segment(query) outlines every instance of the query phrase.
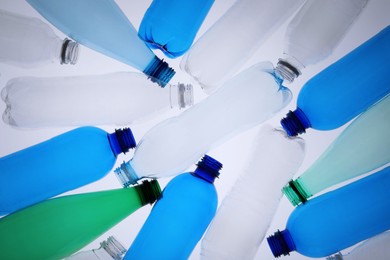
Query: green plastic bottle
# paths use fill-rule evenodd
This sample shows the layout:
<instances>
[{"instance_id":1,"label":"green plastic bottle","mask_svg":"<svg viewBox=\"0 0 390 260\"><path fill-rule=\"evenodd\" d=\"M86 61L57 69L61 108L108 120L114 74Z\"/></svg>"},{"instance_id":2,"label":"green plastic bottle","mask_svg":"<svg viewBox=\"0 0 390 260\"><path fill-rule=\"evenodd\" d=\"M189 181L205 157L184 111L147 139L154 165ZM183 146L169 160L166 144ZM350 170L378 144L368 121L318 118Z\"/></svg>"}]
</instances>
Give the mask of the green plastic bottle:
<instances>
[{"instance_id":1,"label":"green plastic bottle","mask_svg":"<svg viewBox=\"0 0 390 260\"><path fill-rule=\"evenodd\" d=\"M366 111L356 118L335 140L312 166L307 169L302 175L295 180L291 180L283 189L283 192L294 206L304 202L313 195L327 188L344 181L371 171L390 162L390 140L389 136L390 130L390 95L388 95L372 106Z\"/></svg>"},{"instance_id":2,"label":"green plastic bottle","mask_svg":"<svg viewBox=\"0 0 390 260\"><path fill-rule=\"evenodd\" d=\"M141 184L133 187L59 197L42 202L8 215L0 220L0 259L61 259L70 255L79 250L138 209L147 204L152 204L161 195L161 190L157 180L145 181Z\"/></svg>"}]
</instances>

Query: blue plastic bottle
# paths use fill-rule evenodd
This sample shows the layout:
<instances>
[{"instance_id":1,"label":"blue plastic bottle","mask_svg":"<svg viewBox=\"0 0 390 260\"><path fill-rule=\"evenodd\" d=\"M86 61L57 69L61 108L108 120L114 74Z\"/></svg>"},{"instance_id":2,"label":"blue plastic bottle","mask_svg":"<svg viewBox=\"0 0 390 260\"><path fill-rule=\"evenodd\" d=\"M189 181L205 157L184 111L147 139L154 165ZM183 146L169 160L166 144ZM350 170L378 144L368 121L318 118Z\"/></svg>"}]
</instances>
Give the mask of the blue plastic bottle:
<instances>
[{"instance_id":1,"label":"blue plastic bottle","mask_svg":"<svg viewBox=\"0 0 390 260\"><path fill-rule=\"evenodd\" d=\"M70 37L76 40L81 44L134 67L143 72L150 77L152 81L156 81L160 86L164 87L175 74L174 70L169 67L167 63L159 59L144 43L137 35L137 31L114 0L52 0L27 0L28 3L57 28Z\"/></svg>"},{"instance_id":2,"label":"blue plastic bottle","mask_svg":"<svg viewBox=\"0 0 390 260\"><path fill-rule=\"evenodd\" d=\"M116 161L117 155L127 152L131 148L135 148L135 141L130 129L126 128L121 130L116 130L115 133L109 134L103 130L95 127L80 127L28 148L0 158L0 215L4 215L62 193L82 186L98 180L104 177L112 168Z\"/></svg>"},{"instance_id":3,"label":"blue plastic bottle","mask_svg":"<svg viewBox=\"0 0 390 260\"><path fill-rule=\"evenodd\" d=\"M295 136L302 133L305 133L305 129L312 128L319 130L330 130L335 129L345 124L380 99L390 92L390 77L386 76L390 73L390 68L389 64L390 56L390 25L376 35L348 54L309 80L302 88L298 96L297 105L297 109L288 113L286 117L281 120L281 124L290 136Z\"/></svg>"},{"instance_id":4,"label":"blue plastic bottle","mask_svg":"<svg viewBox=\"0 0 390 260\"><path fill-rule=\"evenodd\" d=\"M167 56L173 58L180 56L186 52L190 47L196 35L206 16L213 4L215 0L189 0L185 1L179 0L153 0L153 1L143 17L138 33L141 39L145 41L150 48L159 49Z\"/></svg>"},{"instance_id":5,"label":"blue plastic bottle","mask_svg":"<svg viewBox=\"0 0 390 260\"><path fill-rule=\"evenodd\" d=\"M218 202L216 190L213 184L215 178L219 176L219 171L223 165L206 154L198 164L195 171L179 175L170 181L163 191L162 196L159 201L155 204L148 218L129 249L124 259L188 259L191 253L205 231L215 214Z\"/></svg>"},{"instance_id":6,"label":"blue plastic bottle","mask_svg":"<svg viewBox=\"0 0 390 260\"><path fill-rule=\"evenodd\" d=\"M275 257L289 254L289 252L296 251L303 255L310 257L324 257L338 252L376 235L390 229L390 201L389 197L390 177L390 166L384 169L345 186L317 197L298 207L292 212L287 221L287 228L282 231L278 231L273 235L267 238L268 243Z\"/></svg>"}]
</instances>

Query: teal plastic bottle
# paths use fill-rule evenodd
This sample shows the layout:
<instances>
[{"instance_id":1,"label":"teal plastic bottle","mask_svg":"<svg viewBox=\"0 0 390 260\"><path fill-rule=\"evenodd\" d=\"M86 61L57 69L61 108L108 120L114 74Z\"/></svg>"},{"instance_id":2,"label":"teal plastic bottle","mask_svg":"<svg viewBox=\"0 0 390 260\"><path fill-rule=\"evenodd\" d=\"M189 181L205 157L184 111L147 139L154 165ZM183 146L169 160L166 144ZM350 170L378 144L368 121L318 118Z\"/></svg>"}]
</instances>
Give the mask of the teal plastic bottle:
<instances>
[{"instance_id":1,"label":"teal plastic bottle","mask_svg":"<svg viewBox=\"0 0 390 260\"><path fill-rule=\"evenodd\" d=\"M288 218L286 230L278 231L273 235L267 238L268 243L275 257L289 254L289 252L296 251L301 254L310 257L324 257L333 254L390 229L390 202L389 198L390 176L390 166L384 169L350 184L330 192L324 194L311 200L307 203L296 208Z\"/></svg>"},{"instance_id":2,"label":"teal plastic bottle","mask_svg":"<svg viewBox=\"0 0 390 260\"><path fill-rule=\"evenodd\" d=\"M223 165L209 156L205 155L197 165L198 166L194 172L186 173L177 176L169 182L163 191L161 199L155 204L148 218L132 244L125 255L124 259L188 259L191 253L205 231L215 214L218 202L216 190L213 184L215 178L219 176L219 171Z\"/></svg>"},{"instance_id":3,"label":"teal plastic bottle","mask_svg":"<svg viewBox=\"0 0 390 260\"><path fill-rule=\"evenodd\" d=\"M153 1L143 17L138 33L141 39L145 41L150 48L159 49L167 56L171 58L175 58L184 54L191 46L198 31L215 0L188 0L184 1L180 0L153 0Z\"/></svg>"},{"instance_id":4,"label":"teal plastic bottle","mask_svg":"<svg viewBox=\"0 0 390 260\"><path fill-rule=\"evenodd\" d=\"M336 139L320 157L317 161L295 180L290 181L283 189L284 193L294 206L304 202L309 198L315 194L338 183L369 172L390 162L390 138L388 138L390 131L390 94L354 120Z\"/></svg>"},{"instance_id":5,"label":"teal plastic bottle","mask_svg":"<svg viewBox=\"0 0 390 260\"><path fill-rule=\"evenodd\" d=\"M28 0L26 1L51 23L64 33L82 44L101 53L125 63L142 71L155 82L163 87L168 83L175 73L164 61L159 59L145 44L137 35L137 31L114 0L101 0L97 1L93 0Z\"/></svg>"},{"instance_id":6,"label":"teal plastic bottle","mask_svg":"<svg viewBox=\"0 0 390 260\"><path fill-rule=\"evenodd\" d=\"M113 167L119 154L125 153L131 148L135 148L135 141L131 131L128 127L110 134L100 128L92 127L80 127L55 137L46 141L0 158L0 215L4 215L68 191L96 181L104 177Z\"/></svg>"},{"instance_id":7,"label":"teal plastic bottle","mask_svg":"<svg viewBox=\"0 0 390 260\"><path fill-rule=\"evenodd\" d=\"M343 125L349 121L390 92L390 77L384 76L390 74L390 67L388 63L390 59L390 26L388 26L373 37L327 68L312 78L304 85L299 93L297 103L297 109L288 113L286 117L281 120L282 126L290 136L295 136L299 134L305 133L306 129L311 128L319 130L330 130L335 129Z\"/></svg>"}]
</instances>

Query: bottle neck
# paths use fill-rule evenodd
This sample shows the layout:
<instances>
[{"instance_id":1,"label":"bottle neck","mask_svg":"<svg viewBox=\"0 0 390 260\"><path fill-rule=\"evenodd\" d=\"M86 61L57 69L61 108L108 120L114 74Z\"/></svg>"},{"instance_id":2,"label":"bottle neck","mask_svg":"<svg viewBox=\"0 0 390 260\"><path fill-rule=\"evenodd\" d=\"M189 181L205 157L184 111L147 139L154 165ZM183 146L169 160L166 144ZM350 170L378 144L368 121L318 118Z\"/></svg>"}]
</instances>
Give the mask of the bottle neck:
<instances>
[{"instance_id":1,"label":"bottle neck","mask_svg":"<svg viewBox=\"0 0 390 260\"><path fill-rule=\"evenodd\" d=\"M119 167L114 170L114 172L118 179L121 184L125 187L136 184L139 179L140 179L133 168L130 161L126 162L123 162Z\"/></svg>"},{"instance_id":2,"label":"bottle neck","mask_svg":"<svg viewBox=\"0 0 390 260\"><path fill-rule=\"evenodd\" d=\"M289 54L284 54L284 57L279 59L276 67L275 70L284 80L290 83L292 83L293 82L295 78L299 77L301 75L301 71L304 67L304 65L296 59L294 57L287 55Z\"/></svg>"},{"instance_id":3,"label":"bottle neck","mask_svg":"<svg viewBox=\"0 0 390 260\"><path fill-rule=\"evenodd\" d=\"M311 124L309 120L302 110L298 108L294 111L289 111L289 112L286 116L286 117L281 120L281 124L282 126L289 136L296 136L300 134L307 132L305 131L306 129L311 127Z\"/></svg>"},{"instance_id":4,"label":"bottle neck","mask_svg":"<svg viewBox=\"0 0 390 260\"><path fill-rule=\"evenodd\" d=\"M190 84L185 84L179 83L176 85L171 85L170 88L170 102L171 108L173 108L177 107L181 109L192 106L193 104L193 86Z\"/></svg>"},{"instance_id":5,"label":"bottle neck","mask_svg":"<svg viewBox=\"0 0 390 260\"><path fill-rule=\"evenodd\" d=\"M282 191L290 201L294 207L295 206L296 206L307 201L308 198L312 196L307 190L302 183L300 178L295 179L297 180L292 180L284 187L283 187Z\"/></svg>"},{"instance_id":6,"label":"bottle neck","mask_svg":"<svg viewBox=\"0 0 390 260\"><path fill-rule=\"evenodd\" d=\"M342 254L340 253L338 253L332 256L329 256L325 259L328 260L342 260L344 259Z\"/></svg>"},{"instance_id":7,"label":"bottle neck","mask_svg":"<svg viewBox=\"0 0 390 260\"><path fill-rule=\"evenodd\" d=\"M165 87L173 76L175 75L175 71L171 68L170 68L168 64L162 60L161 60L155 56L154 58L145 69L143 73L147 75L152 82L155 82L162 87Z\"/></svg>"},{"instance_id":8,"label":"bottle neck","mask_svg":"<svg viewBox=\"0 0 390 260\"><path fill-rule=\"evenodd\" d=\"M193 175L194 175L205 180L210 183L213 183L215 179L219 177L220 173L219 171L222 169L222 164L213 158L207 155L206 155L198 162L197 167L193 173Z\"/></svg>"},{"instance_id":9,"label":"bottle neck","mask_svg":"<svg viewBox=\"0 0 390 260\"><path fill-rule=\"evenodd\" d=\"M161 188L157 180L153 179L155 180L147 181L148 180L143 181L140 185L134 186L136 189L139 195L141 202L142 205L151 204L153 204L156 200L160 198L161 194Z\"/></svg>"},{"instance_id":10,"label":"bottle neck","mask_svg":"<svg viewBox=\"0 0 390 260\"><path fill-rule=\"evenodd\" d=\"M290 234L288 230L286 229L287 230L279 231L279 230L272 235L267 238L267 241L271 250L273 254L276 258L281 256L281 255L285 256L290 254L288 253L297 250Z\"/></svg>"},{"instance_id":11,"label":"bottle neck","mask_svg":"<svg viewBox=\"0 0 390 260\"><path fill-rule=\"evenodd\" d=\"M123 258L126 253L126 248L112 236L111 235L108 239L100 243L102 249L103 249L113 258L111 259L119 260L123 259Z\"/></svg>"},{"instance_id":12,"label":"bottle neck","mask_svg":"<svg viewBox=\"0 0 390 260\"><path fill-rule=\"evenodd\" d=\"M118 155L121 153L125 153L124 154L129 151L129 149L135 148L136 146L136 142L130 128L124 128L122 129L116 129L114 133L108 134L108 137L111 148L116 157Z\"/></svg>"},{"instance_id":13,"label":"bottle neck","mask_svg":"<svg viewBox=\"0 0 390 260\"><path fill-rule=\"evenodd\" d=\"M61 64L70 64L74 65L77 62L79 53L79 44L76 42L69 40L71 39L65 38L62 44L60 55L60 60Z\"/></svg>"}]
</instances>

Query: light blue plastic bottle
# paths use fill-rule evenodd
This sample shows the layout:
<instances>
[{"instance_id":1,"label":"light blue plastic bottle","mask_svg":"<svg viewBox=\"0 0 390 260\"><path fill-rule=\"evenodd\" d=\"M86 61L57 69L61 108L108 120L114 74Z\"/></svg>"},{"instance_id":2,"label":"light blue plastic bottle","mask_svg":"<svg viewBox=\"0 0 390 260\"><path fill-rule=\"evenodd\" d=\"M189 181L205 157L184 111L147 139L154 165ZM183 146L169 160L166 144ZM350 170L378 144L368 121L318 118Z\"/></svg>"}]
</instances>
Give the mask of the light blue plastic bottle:
<instances>
[{"instance_id":1,"label":"light blue plastic bottle","mask_svg":"<svg viewBox=\"0 0 390 260\"><path fill-rule=\"evenodd\" d=\"M164 87L175 74L174 70L169 67L167 63L155 56L154 54L137 35L137 31L114 0L52 0L27 0L28 3L50 22L65 34L86 46L138 69L150 77L152 81L156 81L160 86Z\"/></svg>"},{"instance_id":2,"label":"light blue plastic bottle","mask_svg":"<svg viewBox=\"0 0 390 260\"><path fill-rule=\"evenodd\" d=\"M185 53L190 47L193 42L196 35L205 18L213 4L215 0L189 0L185 1L179 0L153 0L153 1L143 17L138 33L139 37L147 43L149 47L156 49L160 49L165 55L171 58L175 58Z\"/></svg>"},{"instance_id":3,"label":"light blue plastic bottle","mask_svg":"<svg viewBox=\"0 0 390 260\"><path fill-rule=\"evenodd\" d=\"M278 231L273 235L267 238L268 243L275 257L289 254L289 252L296 251L303 255L310 257L324 257L338 252L385 231L390 229L390 201L389 197L390 177L390 166L384 169L345 186L317 197L302 205L297 207L288 218L286 230Z\"/></svg>"},{"instance_id":4,"label":"light blue plastic bottle","mask_svg":"<svg viewBox=\"0 0 390 260\"><path fill-rule=\"evenodd\" d=\"M219 171L223 165L206 154L197 165L198 166L194 172L182 174L177 176L169 182L163 191L162 196L154 206L148 218L123 259L188 259L191 253L205 231L215 214L218 202L216 190L213 184L215 178L219 176Z\"/></svg>"},{"instance_id":5,"label":"light blue plastic bottle","mask_svg":"<svg viewBox=\"0 0 390 260\"><path fill-rule=\"evenodd\" d=\"M116 130L115 133L109 134L103 130L95 127L81 127L57 136L49 140L0 158L0 215L7 214L70 190L74 189L98 180L104 177L111 169L114 165L119 154L127 152L131 148L135 148L135 141L131 131L128 127L121 130Z\"/></svg>"},{"instance_id":6,"label":"light blue plastic bottle","mask_svg":"<svg viewBox=\"0 0 390 260\"><path fill-rule=\"evenodd\" d=\"M302 88L298 96L297 105L297 109L288 113L286 117L281 120L281 124L290 136L295 136L302 133L305 133L305 129L310 128L321 130L330 130L335 129L345 124L380 99L390 92L390 77L386 76L390 73L390 25L376 35L348 54L309 80Z\"/></svg>"}]
</instances>

